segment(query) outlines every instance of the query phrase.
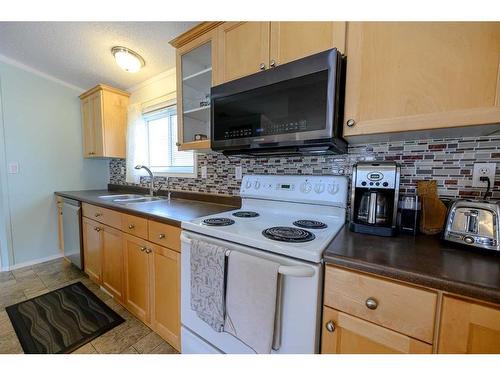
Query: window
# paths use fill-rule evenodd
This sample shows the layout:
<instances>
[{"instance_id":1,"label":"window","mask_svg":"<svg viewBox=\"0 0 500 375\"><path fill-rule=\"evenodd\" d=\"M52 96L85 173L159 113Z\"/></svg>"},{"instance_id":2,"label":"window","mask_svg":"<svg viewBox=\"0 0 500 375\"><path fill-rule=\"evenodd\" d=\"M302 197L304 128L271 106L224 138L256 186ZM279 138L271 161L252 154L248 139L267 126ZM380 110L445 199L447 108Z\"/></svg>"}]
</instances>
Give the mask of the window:
<instances>
[{"instance_id":1,"label":"window","mask_svg":"<svg viewBox=\"0 0 500 375\"><path fill-rule=\"evenodd\" d=\"M149 166L153 172L173 176L191 176L195 174L195 155L193 151L178 151L176 144L177 140L177 116L175 106L170 106L165 108L144 114L143 116L147 127L147 146L148 150L147 154Z\"/></svg>"}]
</instances>

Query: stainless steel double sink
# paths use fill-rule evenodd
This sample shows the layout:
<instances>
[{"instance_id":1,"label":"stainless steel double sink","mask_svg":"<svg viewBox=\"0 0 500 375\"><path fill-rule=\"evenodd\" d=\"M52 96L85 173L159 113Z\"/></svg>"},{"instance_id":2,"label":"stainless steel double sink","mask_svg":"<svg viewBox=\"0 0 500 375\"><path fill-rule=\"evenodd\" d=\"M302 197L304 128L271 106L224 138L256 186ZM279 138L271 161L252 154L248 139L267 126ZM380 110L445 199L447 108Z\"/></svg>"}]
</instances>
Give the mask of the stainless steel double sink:
<instances>
[{"instance_id":1,"label":"stainless steel double sink","mask_svg":"<svg viewBox=\"0 0 500 375\"><path fill-rule=\"evenodd\" d=\"M127 205L131 204L148 203L159 201L167 199L166 197L151 196L138 194L117 194L113 195L103 195L98 197L98 198L110 201L114 203Z\"/></svg>"}]
</instances>

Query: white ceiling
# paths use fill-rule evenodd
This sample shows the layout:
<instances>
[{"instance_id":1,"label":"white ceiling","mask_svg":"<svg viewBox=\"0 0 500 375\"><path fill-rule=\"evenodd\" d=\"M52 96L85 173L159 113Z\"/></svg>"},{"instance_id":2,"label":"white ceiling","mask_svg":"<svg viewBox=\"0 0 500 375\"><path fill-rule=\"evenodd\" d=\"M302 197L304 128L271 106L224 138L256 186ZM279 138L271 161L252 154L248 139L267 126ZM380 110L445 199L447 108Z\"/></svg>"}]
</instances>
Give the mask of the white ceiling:
<instances>
[{"instance_id":1,"label":"white ceiling","mask_svg":"<svg viewBox=\"0 0 500 375\"><path fill-rule=\"evenodd\" d=\"M80 88L88 89L101 82L124 90L175 66L175 49L168 44L170 40L197 24L197 22L0 22L0 54ZM110 51L113 46L125 46L139 53L146 61L146 66L137 73L127 73L118 67Z\"/></svg>"}]
</instances>

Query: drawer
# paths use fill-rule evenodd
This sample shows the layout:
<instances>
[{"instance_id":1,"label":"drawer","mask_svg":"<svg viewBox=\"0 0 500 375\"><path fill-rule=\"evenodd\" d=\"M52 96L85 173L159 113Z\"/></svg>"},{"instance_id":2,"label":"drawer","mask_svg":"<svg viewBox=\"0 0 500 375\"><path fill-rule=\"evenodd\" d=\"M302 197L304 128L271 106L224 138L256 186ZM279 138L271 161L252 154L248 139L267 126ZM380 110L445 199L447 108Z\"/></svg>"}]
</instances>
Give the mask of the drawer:
<instances>
[{"instance_id":1,"label":"drawer","mask_svg":"<svg viewBox=\"0 0 500 375\"><path fill-rule=\"evenodd\" d=\"M180 240L181 229L174 226L153 221L149 220L149 235L148 237L149 241L153 242L161 246L166 247L179 252L181 247Z\"/></svg>"},{"instance_id":2,"label":"drawer","mask_svg":"<svg viewBox=\"0 0 500 375\"><path fill-rule=\"evenodd\" d=\"M121 215L119 212L85 203L82 203L83 216L115 228L121 228Z\"/></svg>"},{"instance_id":3,"label":"drawer","mask_svg":"<svg viewBox=\"0 0 500 375\"><path fill-rule=\"evenodd\" d=\"M327 265L325 279L325 305L357 317L373 322L382 326L429 343L433 342L435 313L437 302L437 294L432 292L390 281Z\"/></svg>"},{"instance_id":4,"label":"drawer","mask_svg":"<svg viewBox=\"0 0 500 375\"><path fill-rule=\"evenodd\" d=\"M122 214L121 227L123 232L128 233L141 238L147 239L148 231L148 223L147 219L142 218L132 215Z\"/></svg>"}]
</instances>

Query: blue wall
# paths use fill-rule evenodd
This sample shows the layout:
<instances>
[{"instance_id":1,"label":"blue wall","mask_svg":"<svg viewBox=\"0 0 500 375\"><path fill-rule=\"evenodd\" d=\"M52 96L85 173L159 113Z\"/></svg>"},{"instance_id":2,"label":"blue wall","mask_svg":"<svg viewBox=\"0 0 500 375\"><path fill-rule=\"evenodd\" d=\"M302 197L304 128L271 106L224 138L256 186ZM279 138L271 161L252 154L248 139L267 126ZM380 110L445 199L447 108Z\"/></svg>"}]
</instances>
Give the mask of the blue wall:
<instances>
[{"instance_id":1,"label":"blue wall","mask_svg":"<svg viewBox=\"0 0 500 375\"><path fill-rule=\"evenodd\" d=\"M4 153L4 157L0 157L1 186L0 207L4 212L0 236L3 236L2 247L2 267L7 266L6 259L12 265L28 262L49 257L58 254L56 205L53 193L58 190L72 190L98 188L105 188L108 180L108 160L88 160L82 158L82 138L79 91L60 83L0 61L0 95L3 117L3 136L0 128L0 151ZM6 167L9 162L19 162L20 168L19 174L6 174ZM11 244L11 252L5 250L7 241Z\"/></svg>"}]
</instances>

